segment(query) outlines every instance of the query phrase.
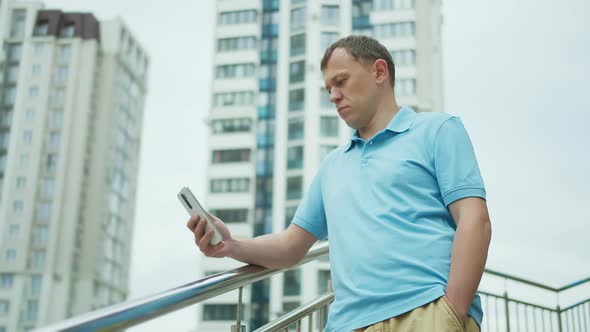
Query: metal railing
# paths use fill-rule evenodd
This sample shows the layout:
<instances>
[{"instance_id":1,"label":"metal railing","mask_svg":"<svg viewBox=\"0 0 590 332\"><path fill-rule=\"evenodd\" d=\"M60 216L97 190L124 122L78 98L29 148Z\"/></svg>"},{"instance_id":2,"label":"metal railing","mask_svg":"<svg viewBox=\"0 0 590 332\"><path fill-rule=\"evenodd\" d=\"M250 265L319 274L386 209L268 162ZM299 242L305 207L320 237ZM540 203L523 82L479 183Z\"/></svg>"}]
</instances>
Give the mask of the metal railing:
<instances>
[{"instance_id":1,"label":"metal railing","mask_svg":"<svg viewBox=\"0 0 590 332\"><path fill-rule=\"evenodd\" d=\"M245 332L246 328L242 323L242 293L243 287L297 267L308 262L313 261L328 254L328 244L324 242L314 246L300 263L288 269L269 269L253 265L248 265L232 270L213 275L179 287L144 298L108 307L69 319L62 322L34 330L39 332L58 331L116 331L127 328L234 290L239 289L236 324L231 327L231 332ZM486 269L484 275L497 277L504 280L504 289L502 294L480 290L485 319L482 325L482 332L493 331L504 332L529 331L590 332L590 298L562 308L559 302L559 293L579 286L590 284L590 277L560 288L555 288L521 278ZM253 332L321 330L326 322L328 307L334 298L333 292L329 291L314 300L289 312ZM557 299L555 307L527 302L508 295L506 281L521 284L540 290L554 293Z\"/></svg>"}]
</instances>

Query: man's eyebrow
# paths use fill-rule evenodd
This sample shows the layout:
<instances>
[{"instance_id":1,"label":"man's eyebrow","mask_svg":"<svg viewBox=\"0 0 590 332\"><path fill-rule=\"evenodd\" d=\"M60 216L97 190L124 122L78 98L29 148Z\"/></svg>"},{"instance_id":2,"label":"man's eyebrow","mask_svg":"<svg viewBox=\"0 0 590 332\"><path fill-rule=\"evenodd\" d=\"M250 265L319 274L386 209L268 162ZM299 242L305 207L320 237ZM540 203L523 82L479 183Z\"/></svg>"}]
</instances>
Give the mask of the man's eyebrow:
<instances>
[{"instance_id":1,"label":"man's eyebrow","mask_svg":"<svg viewBox=\"0 0 590 332\"><path fill-rule=\"evenodd\" d=\"M344 73L339 73L335 75L327 81L330 82L331 82L335 81L340 78L344 76L344 77L348 77L349 75L348 73L342 72ZM329 85L325 85L325 88L328 93L330 93L329 89Z\"/></svg>"}]
</instances>

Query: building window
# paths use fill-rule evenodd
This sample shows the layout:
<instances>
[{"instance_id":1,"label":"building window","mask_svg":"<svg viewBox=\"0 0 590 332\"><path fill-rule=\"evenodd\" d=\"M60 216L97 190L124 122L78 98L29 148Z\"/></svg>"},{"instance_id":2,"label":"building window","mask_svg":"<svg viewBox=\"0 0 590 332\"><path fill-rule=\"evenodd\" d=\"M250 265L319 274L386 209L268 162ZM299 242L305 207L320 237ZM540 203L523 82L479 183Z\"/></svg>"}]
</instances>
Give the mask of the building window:
<instances>
[{"instance_id":1,"label":"building window","mask_svg":"<svg viewBox=\"0 0 590 332\"><path fill-rule=\"evenodd\" d=\"M34 31L34 36L44 36L48 34L48 29L49 25L48 22L44 21L41 21L35 26Z\"/></svg>"},{"instance_id":2,"label":"building window","mask_svg":"<svg viewBox=\"0 0 590 332\"><path fill-rule=\"evenodd\" d=\"M295 215L297 209L296 205L295 207L287 207L285 210L285 229L288 228L292 221Z\"/></svg>"},{"instance_id":3,"label":"building window","mask_svg":"<svg viewBox=\"0 0 590 332\"><path fill-rule=\"evenodd\" d=\"M235 320L237 313L237 304L204 304L203 307L203 321L228 321Z\"/></svg>"},{"instance_id":4,"label":"building window","mask_svg":"<svg viewBox=\"0 0 590 332\"><path fill-rule=\"evenodd\" d=\"M287 180L287 194L286 192L287 199L291 200L296 199L300 199L302 196L303 181L303 177L301 176L294 176L292 177L288 177Z\"/></svg>"},{"instance_id":5,"label":"building window","mask_svg":"<svg viewBox=\"0 0 590 332\"><path fill-rule=\"evenodd\" d=\"M50 115L49 122L50 128L55 129L60 129L62 125L63 119L63 111L52 111Z\"/></svg>"},{"instance_id":6,"label":"building window","mask_svg":"<svg viewBox=\"0 0 590 332\"><path fill-rule=\"evenodd\" d=\"M294 35L290 37L290 56L295 56L304 54L306 49L306 36L305 32L300 34Z\"/></svg>"},{"instance_id":7,"label":"building window","mask_svg":"<svg viewBox=\"0 0 590 332\"><path fill-rule=\"evenodd\" d=\"M8 61L11 62L19 62L22 55L22 44L8 44L7 49Z\"/></svg>"},{"instance_id":8,"label":"building window","mask_svg":"<svg viewBox=\"0 0 590 332\"><path fill-rule=\"evenodd\" d=\"M237 64L219 65L216 68L216 78L220 79L233 78L239 78L254 77L256 72L256 65L253 63L245 63L241 64Z\"/></svg>"},{"instance_id":9,"label":"building window","mask_svg":"<svg viewBox=\"0 0 590 332\"><path fill-rule=\"evenodd\" d=\"M217 45L217 51L220 52L238 51L249 50L254 50L257 46L257 42L256 37L252 36L248 36L244 37L240 37L224 38L218 40Z\"/></svg>"},{"instance_id":10,"label":"building window","mask_svg":"<svg viewBox=\"0 0 590 332\"><path fill-rule=\"evenodd\" d=\"M36 43L34 46L34 55L37 57L39 57L43 55L44 45L43 43Z\"/></svg>"},{"instance_id":11,"label":"building window","mask_svg":"<svg viewBox=\"0 0 590 332\"><path fill-rule=\"evenodd\" d=\"M24 204L22 200L15 200L13 203L13 212L16 214L22 213L23 212Z\"/></svg>"},{"instance_id":12,"label":"building window","mask_svg":"<svg viewBox=\"0 0 590 332\"><path fill-rule=\"evenodd\" d=\"M63 88L57 88L53 97L53 103L54 107L59 108L63 107L64 106L65 98L65 89Z\"/></svg>"},{"instance_id":13,"label":"building window","mask_svg":"<svg viewBox=\"0 0 590 332\"><path fill-rule=\"evenodd\" d=\"M26 185L26 178L23 176L18 176L16 179L16 189L24 189Z\"/></svg>"},{"instance_id":14,"label":"building window","mask_svg":"<svg viewBox=\"0 0 590 332\"><path fill-rule=\"evenodd\" d=\"M290 119L288 125L288 139L291 140L302 139L304 135L304 125L303 118L296 118L294 119Z\"/></svg>"},{"instance_id":15,"label":"building window","mask_svg":"<svg viewBox=\"0 0 590 332\"><path fill-rule=\"evenodd\" d=\"M232 92L218 93L214 94L214 105L217 107L243 106L249 106L254 105L255 101L254 100L254 92L250 91L241 91L239 92Z\"/></svg>"},{"instance_id":16,"label":"building window","mask_svg":"<svg viewBox=\"0 0 590 332\"><path fill-rule=\"evenodd\" d=\"M250 179L248 178L233 178L231 179L216 179L210 180L210 191L213 193L240 193L249 191Z\"/></svg>"},{"instance_id":17,"label":"building window","mask_svg":"<svg viewBox=\"0 0 590 332\"><path fill-rule=\"evenodd\" d=\"M378 24L374 26L374 30L375 38L387 38L406 37L415 35L415 22L400 22L397 23Z\"/></svg>"},{"instance_id":18,"label":"building window","mask_svg":"<svg viewBox=\"0 0 590 332\"><path fill-rule=\"evenodd\" d=\"M225 133L229 133L250 132L252 125L252 120L248 118L236 118L232 119L213 120L211 123L212 132L215 134Z\"/></svg>"},{"instance_id":19,"label":"building window","mask_svg":"<svg viewBox=\"0 0 590 332\"><path fill-rule=\"evenodd\" d=\"M31 285L30 289L31 295L39 295L41 291L42 283L42 276L40 275L33 275L31 278Z\"/></svg>"},{"instance_id":20,"label":"building window","mask_svg":"<svg viewBox=\"0 0 590 332\"><path fill-rule=\"evenodd\" d=\"M70 23L71 24L67 24L63 27L62 28L60 32L60 37L66 37L64 38L74 37L75 33L75 28L74 24Z\"/></svg>"},{"instance_id":21,"label":"building window","mask_svg":"<svg viewBox=\"0 0 590 332\"><path fill-rule=\"evenodd\" d=\"M59 54L59 62L62 63L66 63L70 60L72 51L71 45L63 45L60 47Z\"/></svg>"},{"instance_id":22,"label":"building window","mask_svg":"<svg viewBox=\"0 0 590 332\"><path fill-rule=\"evenodd\" d=\"M417 64L416 63L416 59L415 50L399 50L395 51L390 51L391 54L394 62L396 66L413 65Z\"/></svg>"},{"instance_id":23,"label":"building window","mask_svg":"<svg viewBox=\"0 0 590 332\"><path fill-rule=\"evenodd\" d=\"M304 107L305 91L304 89L297 89L295 90L290 90L289 93L289 111L298 111L303 110Z\"/></svg>"},{"instance_id":24,"label":"building window","mask_svg":"<svg viewBox=\"0 0 590 332\"><path fill-rule=\"evenodd\" d=\"M29 321L36 321L38 316L38 301L36 300L28 300L27 303L26 315L26 319Z\"/></svg>"},{"instance_id":25,"label":"building window","mask_svg":"<svg viewBox=\"0 0 590 332\"><path fill-rule=\"evenodd\" d=\"M0 300L0 316L8 315L10 307L9 302L8 300Z\"/></svg>"},{"instance_id":26,"label":"building window","mask_svg":"<svg viewBox=\"0 0 590 332\"><path fill-rule=\"evenodd\" d=\"M291 83L295 83L304 81L305 77L305 61L301 60L303 61L300 61L294 62L290 64L289 77L289 82Z\"/></svg>"},{"instance_id":27,"label":"building window","mask_svg":"<svg viewBox=\"0 0 590 332\"><path fill-rule=\"evenodd\" d=\"M60 149L59 148L61 135L59 131L52 131L49 136L49 147L54 150Z\"/></svg>"},{"instance_id":28,"label":"building window","mask_svg":"<svg viewBox=\"0 0 590 332\"><path fill-rule=\"evenodd\" d=\"M1 133L0 134L0 149L8 149L9 143L9 136L10 132L6 131Z\"/></svg>"},{"instance_id":29,"label":"building window","mask_svg":"<svg viewBox=\"0 0 590 332\"><path fill-rule=\"evenodd\" d=\"M290 27L292 32L297 31L304 28L305 27L306 19L306 7L299 7L301 8L292 9L290 15Z\"/></svg>"},{"instance_id":30,"label":"building window","mask_svg":"<svg viewBox=\"0 0 590 332\"><path fill-rule=\"evenodd\" d=\"M25 111L25 119L28 121L32 121L34 119L35 111L35 110L31 108L27 108Z\"/></svg>"},{"instance_id":31,"label":"building window","mask_svg":"<svg viewBox=\"0 0 590 332\"><path fill-rule=\"evenodd\" d=\"M51 203L47 202L43 202L39 204L37 208L37 217L39 221L49 221L51 212Z\"/></svg>"},{"instance_id":32,"label":"building window","mask_svg":"<svg viewBox=\"0 0 590 332\"><path fill-rule=\"evenodd\" d=\"M337 137L338 135L338 126L339 128L338 118L334 116L324 116L320 117L320 136L325 137Z\"/></svg>"},{"instance_id":33,"label":"building window","mask_svg":"<svg viewBox=\"0 0 590 332\"><path fill-rule=\"evenodd\" d=\"M63 65L58 68L57 73L56 82L61 85L66 84L68 77L68 73L69 69L68 66L63 66Z\"/></svg>"},{"instance_id":34,"label":"building window","mask_svg":"<svg viewBox=\"0 0 590 332\"><path fill-rule=\"evenodd\" d=\"M35 77L39 76L41 73L41 65L39 64L34 64L32 65L31 74L34 78Z\"/></svg>"},{"instance_id":35,"label":"building window","mask_svg":"<svg viewBox=\"0 0 590 332\"><path fill-rule=\"evenodd\" d=\"M16 87L14 86L8 86L4 88L4 100L3 102L5 107L11 107L14 105L16 94Z\"/></svg>"},{"instance_id":36,"label":"building window","mask_svg":"<svg viewBox=\"0 0 590 332\"><path fill-rule=\"evenodd\" d=\"M16 260L16 250L14 249L7 249L5 252L5 260L8 262L12 262Z\"/></svg>"},{"instance_id":37,"label":"building window","mask_svg":"<svg viewBox=\"0 0 590 332\"><path fill-rule=\"evenodd\" d=\"M400 80L396 80L394 88L397 97L398 96L412 96L416 94L416 80L414 79L398 79Z\"/></svg>"},{"instance_id":38,"label":"building window","mask_svg":"<svg viewBox=\"0 0 590 332\"><path fill-rule=\"evenodd\" d=\"M44 178L42 183L41 190L41 194L43 198L52 198L54 194L55 188L55 179L51 177L52 178Z\"/></svg>"},{"instance_id":39,"label":"building window","mask_svg":"<svg viewBox=\"0 0 590 332\"><path fill-rule=\"evenodd\" d=\"M24 37L25 29L26 15L26 11L21 9L20 9L13 11L10 37L13 38L22 38Z\"/></svg>"},{"instance_id":40,"label":"building window","mask_svg":"<svg viewBox=\"0 0 590 332\"><path fill-rule=\"evenodd\" d=\"M246 162L250 161L250 149L233 149L231 150L214 150L212 153L212 163L223 163L242 162Z\"/></svg>"},{"instance_id":41,"label":"building window","mask_svg":"<svg viewBox=\"0 0 590 332\"><path fill-rule=\"evenodd\" d=\"M32 141L32 132L31 130L27 130L23 132L23 142L27 144L30 144Z\"/></svg>"},{"instance_id":42,"label":"building window","mask_svg":"<svg viewBox=\"0 0 590 332\"><path fill-rule=\"evenodd\" d=\"M17 64L11 64L13 65L8 65L6 69L6 78L8 83L15 83L18 79L19 69L19 65ZM12 103L14 102L13 100Z\"/></svg>"},{"instance_id":43,"label":"building window","mask_svg":"<svg viewBox=\"0 0 590 332\"><path fill-rule=\"evenodd\" d=\"M337 148L337 146L335 145L320 145L319 150L319 158L321 162L332 150L333 150Z\"/></svg>"},{"instance_id":44,"label":"building window","mask_svg":"<svg viewBox=\"0 0 590 332\"><path fill-rule=\"evenodd\" d=\"M13 239L14 239L18 238L20 229L20 226L18 225L10 225L9 230L9 237Z\"/></svg>"},{"instance_id":45,"label":"building window","mask_svg":"<svg viewBox=\"0 0 590 332\"><path fill-rule=\"evenodd\" d=\"M241 10L239 11L221 12L218 17L219 25L229 25L240 24L255 23L257 20L257 10Z\"/></svg>"},{"instance_id":46,"label":"building window","mask_svg":"<svg viewBox=\"0 0 590 332\"><path fill-rule=\"evenodd\" d=\"M34 269L40 270L44 268L46 259L46 254L45 250L33 250L31 260L31 264Z\"/></svg>"},{"instance_id":47,"label":"building window","mask_svg":"<svg viewBox=\"0 0 590 332\"><path fill-rule=\"evenodd\" d=\"M210 209L211 214L222 220L225 223L233 223L248 222L248 209Z\"/></svg>"},{"instance_id":48,"label":"building window","mask_svg":"<svg viewBox=\"0 0 590 332\"><path fill-rule=\"evenodd\" d=\"M292 147L287 148L287 169L302 169L303 167L304 151L303 146L296 146Z\"/></svg>"},{"instance_id":49,"label":"building window","mask_svg":"<svg viewBox=\"0 0 590 332\"><path fill-rule=\"evenodd\" d=\"M325 50L335 42L339 39L339 33L335 32L323 32L321 33L320 46L322 51Z\"/></svg>"},{"instance_id":50,"label":"building window","mask_svg":"<svg viewBox=\"0 0 590 332\"><path fill-rule=\"evenodd\" d=\"M320 18L321 25L331 27L338 27L339 25L340 17L339 10L339 6L328 5L324 5L321 7Z\"/></svg>"},{"instance_id":51,"label":"building window","mask_svg":"<svg viewBox=\"0 0 590 332\"><path fill-rule=\"evenodd\" d=\"M14 275L10 273L4 273L0 274L0 288L5 289L9 289L13 287Z\"/></svg>"},{"instance_id":52,"label":"building window","mask_svg":"<svg viewBox=\"0 0 590 332\"><path fill-rule=\"evenodd\" d=\"M55 172L57 168L57 164L58 158L57 154L51 153L52 154L48 154L46 162L46 171L49 173L53 173Z\"/></svg>"},{"instance_id":53,"label":"building window","mask_svg":"<svg viewBox=\"0 0 590 332\"><path fill-rule=\"evenodd\" d=\"M19 168L24 169L28 168L29 162L29 158L30 160L29 154L25 153L21 153L19 157L19 161L18 166L19 164Z\"/></svg>"},{"instance_id":54,"label":"building window","mask_svg":"<svg viewBox=\"0 0 590 332\"><path fill-rule=\"evenodd\" d=\"M322 294L328 291L329 289L328 284L331 278L329 270L319 270L318 273L318 294Z\"/></svg>"},{"instance_id":55,"label":"building window","mask_svg":"<svg viewBox=\"0 0 590 332\"><path fill-rule=\"evenodd\" d=\"M301 272L299 268L295 270L290 270L285 272L283 276L283 295L286 296L299 295L301 292Z\"/></svg>"},{"instance_id":56,"label":"building window","mask_svg":"<svg viewBox=\"0 0 590 332\"><path fill-rule=\"evenodd\" d=\"M44 246L47 244L48 234L48 226L46 225L36 225L34 228L34 244L38 246Z\"/></svg>"},{"instance_id":57,"label":"building window","mask_svg":"<svg viewBox=\"0 0 590 332\"><path fill-rule=\"evenodd\" d=\"M29 96L30 98L34 98L38 97L39 93L39 87L37 86L31 86L29 89Z\"/></svg>"}]
</instances>

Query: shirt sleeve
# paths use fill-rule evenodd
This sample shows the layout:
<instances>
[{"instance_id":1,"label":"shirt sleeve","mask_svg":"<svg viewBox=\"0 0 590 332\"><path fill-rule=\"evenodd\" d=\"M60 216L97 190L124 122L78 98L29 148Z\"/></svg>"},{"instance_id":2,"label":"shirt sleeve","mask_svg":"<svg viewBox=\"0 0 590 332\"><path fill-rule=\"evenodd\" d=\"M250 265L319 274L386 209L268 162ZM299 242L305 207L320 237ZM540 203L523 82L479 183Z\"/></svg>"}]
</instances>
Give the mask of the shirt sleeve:
<instances>
[{"instance_id":1,"label":"shirt sleeve","mask_svg":"<svg viewBox=\"0 0 590 332\"><path fill-rule=\"evenodd\" d=\"M302 228L312 234L319 240L323 240L327 238L327 226L325 210L324 209L321 180L322 168L315 176L309 189L300 203L297 209L294 217L292 223Z\"/></svg>"},{"instance_id":2,"label":"shirt sleeve","mask_svg":"<svg viewBox=\"0 0 590 332\"><path fill-rule=\"evenodd\" d=\"M457 117L451 117L441 125L435 137L434 146L434 162L436 175L443 201L446 206L457 200L467 197L480 197L486 200L486 193L472 144L461 120Z\"/></svg>"}]
</instances>

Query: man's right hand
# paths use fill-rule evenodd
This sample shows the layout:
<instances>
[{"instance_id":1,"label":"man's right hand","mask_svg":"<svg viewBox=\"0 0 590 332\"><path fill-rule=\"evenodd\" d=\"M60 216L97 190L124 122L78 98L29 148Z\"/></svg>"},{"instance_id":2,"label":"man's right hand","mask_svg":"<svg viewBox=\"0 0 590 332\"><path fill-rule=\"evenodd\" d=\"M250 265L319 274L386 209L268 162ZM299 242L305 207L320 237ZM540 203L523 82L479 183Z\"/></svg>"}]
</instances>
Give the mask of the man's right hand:
<instances>
[{"instance_id":1,"label":"man's right hand","mask_svg":"<svg viewBox=\"0 0 590 332\"><path fill-rule=\"evenodd\" d=\"M210 245L209 242L214 234L213 229L209 228L206 232L207 221L197 215L191 218L190 218L187 224L188 229L194 234L195 243L204 254L209 257L215 257L220 258L229 256L232 250L233 245L232 244L233 241L230 233L228 229L222 221L213 215L209 215L214 222L222 235L224 240L215 246Z\"/></svg>"}]
</instances>

